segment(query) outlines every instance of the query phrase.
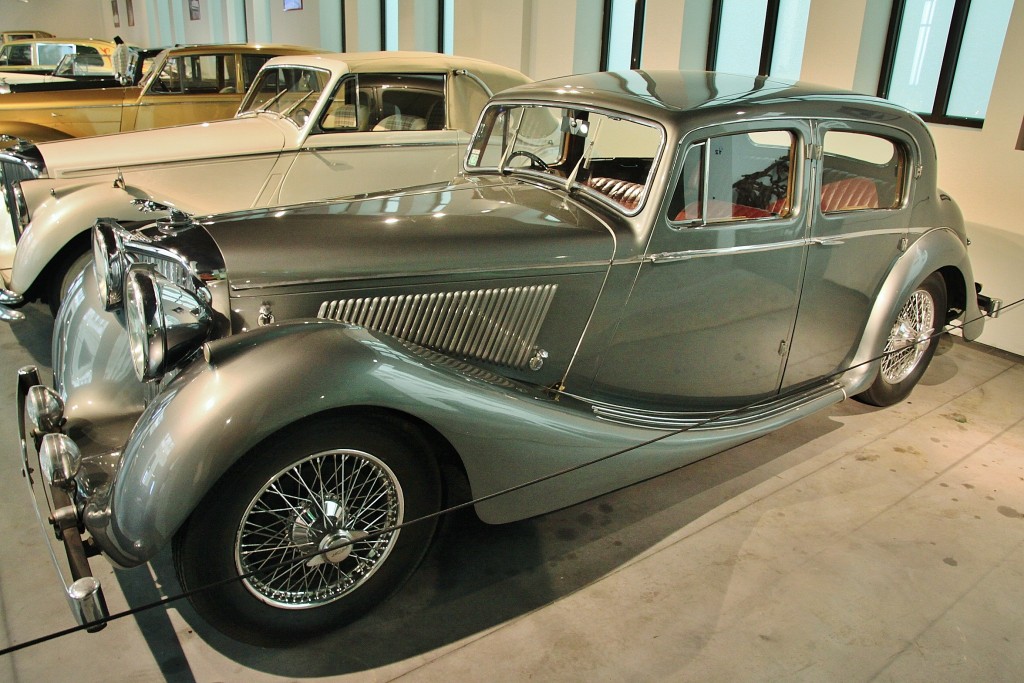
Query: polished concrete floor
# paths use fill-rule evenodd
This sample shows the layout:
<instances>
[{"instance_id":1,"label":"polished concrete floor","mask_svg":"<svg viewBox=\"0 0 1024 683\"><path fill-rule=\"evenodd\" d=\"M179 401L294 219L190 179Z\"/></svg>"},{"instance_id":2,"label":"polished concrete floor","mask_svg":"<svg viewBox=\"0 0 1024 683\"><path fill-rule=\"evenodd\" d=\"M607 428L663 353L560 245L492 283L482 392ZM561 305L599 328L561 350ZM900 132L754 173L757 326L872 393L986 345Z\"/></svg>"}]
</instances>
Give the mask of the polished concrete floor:
<instances>
[{"instance_id":1,"label":"polished concrete floor","mask_svg":"<svg viewBox=\"0 0 1024 683\"><path fill-rule=\"evenodd\" d=\"M423 566L402 591L362 621L299 649L271 650L241 646L214 633L182 602L115 621L99 634L76 633L0 657L0 681L274 681L312 678L335 681L624 681L1024 681L1024 367L1018 358L946 339L918 390L903 404L883 411L849 401L766 437L658 478L562 511L514 524L490 528L464 512L449 519ZM8 457L0 472L0 648L65 629L72 623L35 524L19 472L13 402L15 369L31 361L48 367L50 322L42 307L29 307L26 322L0 328L0 437ZM151 566L121 573L94 559L112 611L143 605L179 590L166 554Z\"/></svg>"}]
</instances>

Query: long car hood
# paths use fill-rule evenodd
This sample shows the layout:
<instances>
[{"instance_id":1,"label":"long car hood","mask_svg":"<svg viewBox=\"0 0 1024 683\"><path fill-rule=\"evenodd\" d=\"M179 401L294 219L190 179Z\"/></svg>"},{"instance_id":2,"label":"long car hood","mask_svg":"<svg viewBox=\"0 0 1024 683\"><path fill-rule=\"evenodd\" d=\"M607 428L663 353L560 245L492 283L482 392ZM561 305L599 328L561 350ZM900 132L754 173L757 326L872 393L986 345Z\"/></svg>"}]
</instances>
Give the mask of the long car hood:
<instances>
[{"instance_id":1,"label":"long car hood","mask_svg":"<svg viewBox=\"0 0 1024 683\"><path fill-rule=\"evenodd\" d=\"M321 203L232 214L205 225L222 252L233 293L240 294L260 288L306 285L413 277L468 279L504 274L509 276L539 274L547 269L562 270L575 267L609 265L616 243L610 229L591 213L562 194L538 186L506 179L458 181L453 184L345 202Z\"/></svg>"},{"instance_id":2,"label":"long car hood","mask_svg":"<svg viewBox=\"0 0 1024 683\"><path fill-rule=\"evenodd\" d=\"M38 145L51 178L70 177L96 172L108 172L115 169L126 171L132 166L263 153L279 153L287 143L286 126L290 125L266 116L247 117L164 128L42 143Z\"/></svg>"}]
</instances>

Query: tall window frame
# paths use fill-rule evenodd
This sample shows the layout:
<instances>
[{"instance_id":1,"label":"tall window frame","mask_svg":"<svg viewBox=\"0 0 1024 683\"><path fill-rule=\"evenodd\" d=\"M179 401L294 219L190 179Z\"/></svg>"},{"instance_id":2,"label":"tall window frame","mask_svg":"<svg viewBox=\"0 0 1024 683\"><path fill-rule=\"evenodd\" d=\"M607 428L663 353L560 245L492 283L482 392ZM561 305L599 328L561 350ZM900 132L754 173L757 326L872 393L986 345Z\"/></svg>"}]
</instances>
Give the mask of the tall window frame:
<instances>
[{"instance_id":1,"label":"tall window frame","mask_svg":"<svg viewBox=\"0 0 1024 683\"><path fill-rule=\"evenodd\" d=\"M770 76L775 47L775 42L781 5L781 0L768 0L763 31L758 72L758 76ZM721 37L722 22L725 0L713 0L712 5L706 65L707 71L716 71Z\"/></svg>"},{"instance_id":2,"label":"tall window frame","mask_svg":"<svg viewBox=\"0 0 1024 683\"><path fill-rule=\"evenodd\" d=\"M972 4L971 0L955 0L950 21L931 110L926 112L918 111L924 121L931 123L955 125L976 128L983 128L985 111L981 117L960 116L948 113L958 70ZM899 42L907 8L907 0L893 0L879 78L877 96L889 99L892 92L894 72L897 64ZM999 48L1001 52L1005 39L1005 33L1000 38Z\"/></svg>"},{"instance_id":3,"label":"tall window frame","mask_svg":"<svg viewBox=\"0 0 1024 683\"><path fill-rule=\"evenodd\" d=\"M632 27L631 36L630 69L639 69L641 64L643 45L643 36L646 5L646 0L604 0L603 10L602 39L600 61L600 70L604 71L616 68L610 64L611 48L616 28L613 18L617 15L616 11L618 5L630 2L634 2Z\"/></svg>"}]
</instances>

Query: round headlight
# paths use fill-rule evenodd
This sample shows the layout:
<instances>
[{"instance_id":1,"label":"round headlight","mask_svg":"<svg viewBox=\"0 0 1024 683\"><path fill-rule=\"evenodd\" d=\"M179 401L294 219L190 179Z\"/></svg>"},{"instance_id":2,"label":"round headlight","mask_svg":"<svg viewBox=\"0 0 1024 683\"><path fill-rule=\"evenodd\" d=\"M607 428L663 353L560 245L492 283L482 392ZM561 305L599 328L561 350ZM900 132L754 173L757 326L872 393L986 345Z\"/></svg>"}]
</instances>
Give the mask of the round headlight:
<instances>
[{"instance_id":1,"label":"round headlight","mask_svg":"<svg viewBox=\"0 0 1024 683\"><path fill-rule=\"evenodd\" d=\"M212 329L212 311L202 298L157 274L151 265L137 264L130 267L125 278L124 301L130 353L137 376L144 381L158 378L197 351L209 337Z\"/></svg>"},{"instance_id":2,"label":"round headlight","mask_svg":"<svg viewBox=\"0 0 1024 683\"><path fill-rule=\"evenodd\" d=\"M16 237L19 237L27 227L30 221L30 216L26 199L20 181L15 181L12 185L12 190L14 198L16 216L13 216L16 229Z\"/></svg>"},{"instance_id":3,"label":"round headlight","mask_svg":"<svg viewBox=\"0 0 1024 683\"><path fill-rule=\"evenodd\" d=\"M81 468L82 456L76 444L67 435L58 433L48 433L43 436L39 448L39 455L41 474L49 485L65 487L70 485Z\"/></svg>"},{"instance_id":4,"label":"round headlight","mask_svg":"<svg viewBox=\"0 0 1024 683\"><path fill-rule=\"evenodd\" d=\"M35 385L29 388L26 397L26 410L30 422L39 433L51 433L59 431L64 422L64 402L55 391L43 385Z\"/></svg>"},{"instance_id":5,"label":"round headlight","mask_svg":"<svg viewBox=\"0 0 1024 683\"><path fill-rule=\"evenodd\" d=\"M99 222L93 227L92 242L96 282L101 302L106 310L111 310L121 304L123 296L123 276L124 272L123 241L120 235L110 224Z\"/></svg>"},{"instance_id":6,"label":"round headlight","mask_svg":"<svg viewBox=\"0 0 1024 683\"><path fill-rule=\"evenodd\" d=\"M164 318L160 298L160 291L155 274L148 266L136 265L130 268L125 278L124 297L126 324L128 335L130 353L135 371L139 379L143 381L157 378L162 374L165 348L165 335Z\"/></svg>"}]
</instances>

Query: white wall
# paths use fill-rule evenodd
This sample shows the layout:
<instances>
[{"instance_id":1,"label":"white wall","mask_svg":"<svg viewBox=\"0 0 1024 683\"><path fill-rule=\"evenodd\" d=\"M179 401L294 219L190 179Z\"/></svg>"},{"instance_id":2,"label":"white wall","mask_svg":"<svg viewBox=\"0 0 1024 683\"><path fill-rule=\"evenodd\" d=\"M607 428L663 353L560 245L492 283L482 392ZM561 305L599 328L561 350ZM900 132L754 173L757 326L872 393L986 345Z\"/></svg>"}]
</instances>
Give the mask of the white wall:
<instances>
[{"instance_id":1,"label":"white wall","mask_svg":"<svg viewBox=\"0 0 1024 683\"><path fill-rule=\"evenodd\" d=\"M47 31L59 37L81 38L112 39L114 35L112 24L112 9L110 0L79 0L75 2L64 0L35 0L25 3L14 0L0 0L0 27L4 30L35 29ZM127 27L123 0L118 0L122 27ZM121 36L128 40L123 32Z\"/></svg>"}]
</instances>

